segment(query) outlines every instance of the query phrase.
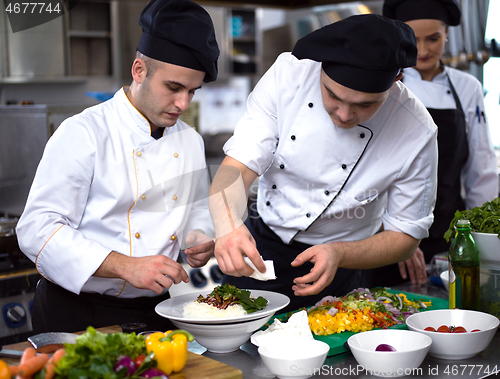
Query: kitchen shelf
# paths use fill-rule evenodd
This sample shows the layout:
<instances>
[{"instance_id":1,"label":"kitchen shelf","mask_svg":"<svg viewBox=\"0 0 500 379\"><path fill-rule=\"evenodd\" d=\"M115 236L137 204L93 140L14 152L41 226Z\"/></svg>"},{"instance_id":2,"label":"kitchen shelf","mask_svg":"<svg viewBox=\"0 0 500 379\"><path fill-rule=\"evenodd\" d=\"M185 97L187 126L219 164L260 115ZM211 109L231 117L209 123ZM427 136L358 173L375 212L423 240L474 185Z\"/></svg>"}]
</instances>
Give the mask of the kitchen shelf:
<instances>
[{"instance_id":1,"label":"kitchen shelf","mask_svg":"<svg viewBox=\"0 0 500 379\"><path fill-rule=\"evenodd\" d=\"M98 31L78 30L69 30L67 33L68 37L91 38L111 38L111 32L109 31Z\"/></svg>"},{"instance_id":2,"label":"kitchen shelf","mask_svg":"<svg viewBox=\"0 0 500 379\"><path fill-rule=\"evenodd\" d=\"M254 37L233 37L233 42L238 43L256 43L256 38Z\"/></svg>"},{"instance_id":3,"label":"kitchen shelf","mask_svg":"<svg viewBox=\"0 0 500 379\"><path fill-rule=\"evenodd\" d=\"M67 76L47 76L49 77L38 76L34 77L30 76L12 76L10 77L4 77L0 78L0 83L3 84L69 84L82 83L84 82L89 78L85 77L79 77L75 76L71 77Z\"/></svg>"},{"instance_id":4,"label":"kitchen shelf","mask_svg":"<svg viewBox=\"0 0 500 379\"><path fill-rule=\"evenodd\" d=\"M228 14L228 31L230 44L229 55L229 69L232 74L243 75L255 75L260 74L260 67L261 57L260 38L258 38L258 23L256 10L251 8L230 8Z\"/></svg>"},{"instance_id":5,"label":"kitchen shelf","mask_svg":"<svg viewBox=\"0 0 500 379\"><path fill-rule=\"evenodd\" d=\"M70 76L112 76L112 60L111 53L112 47L111 18L111 13L110 4L105 2L98 2L80 1L68 14L66 25L68 64L68 72Z\"/></svg>"}]
</instances>

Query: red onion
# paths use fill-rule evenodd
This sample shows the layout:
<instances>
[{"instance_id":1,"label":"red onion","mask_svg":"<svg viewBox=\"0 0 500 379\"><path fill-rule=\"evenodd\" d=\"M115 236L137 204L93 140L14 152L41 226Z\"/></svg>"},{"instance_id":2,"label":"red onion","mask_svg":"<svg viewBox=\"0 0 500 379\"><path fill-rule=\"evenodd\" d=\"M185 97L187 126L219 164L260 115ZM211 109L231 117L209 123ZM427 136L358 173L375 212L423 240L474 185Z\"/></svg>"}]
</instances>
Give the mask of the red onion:
<instances>
[{"instance_id":1,"label":"red onion","mask_svg":"<svg viewBox=\"0 0 500 379\"><path fill-rule=\"evenodd\" d=\"M131 358L125 355L120 355L117 359L114 369L115 372L118 372L124 369L126 369L128 374L131 375L137 370L136 366Z\"/></svg>"},{"instance_id":2,"label":"red onion","mask_svg":"<svg viewBox=\"0 0 500 379\"><path fill-rule=\"evenodd\" d=\"M393 346L386 344L381 344L376 347L375 351L379 351L390 352L396 351L396 350Z\"/></svg>"},{"instance_id":3,"label":"red onion","mask_svg":"<svg viewBox=\"0 0 500 379\"><path fill-rule=\"evenodd\" d=\"M147 378L152 378L157 377L163 379L169 379L169 377L161 370L157 368L149 368L140 375L140 377Z\"/></svg>"}]
</instances>

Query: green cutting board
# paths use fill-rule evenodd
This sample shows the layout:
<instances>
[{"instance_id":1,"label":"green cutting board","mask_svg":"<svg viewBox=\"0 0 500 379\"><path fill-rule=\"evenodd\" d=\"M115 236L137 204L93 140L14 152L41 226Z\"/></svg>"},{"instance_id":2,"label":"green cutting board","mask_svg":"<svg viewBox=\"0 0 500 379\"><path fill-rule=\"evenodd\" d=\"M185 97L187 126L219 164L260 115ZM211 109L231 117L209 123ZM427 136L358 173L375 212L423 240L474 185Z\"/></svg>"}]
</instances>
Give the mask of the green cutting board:
<instances>
[{"instance_id":1,"label":"green cutting board","mask_svg":"<svg viewBox=\"0 0 500 379\"><path fill-rule=\"evenodd\" d=\"M344 332L325 336L314 336L315 339L326 343L331 347L327 356L331 356L343 353L349 351L346 343L349 337L355 334L354 332ZM408 300L415 301L422 300L427 301L431 301L431 305L426 310L448 309L449 305L448 300L436 297L424 296L420 294L413 293L388 289L388 292L395 293L403 293L407 296ZM271 325L275 318L283 319L286 315L285 313L273 316L267 324ZM408 329L407 324L400 324L388 328L390 329Z\"/></svg>"}]
</instances>

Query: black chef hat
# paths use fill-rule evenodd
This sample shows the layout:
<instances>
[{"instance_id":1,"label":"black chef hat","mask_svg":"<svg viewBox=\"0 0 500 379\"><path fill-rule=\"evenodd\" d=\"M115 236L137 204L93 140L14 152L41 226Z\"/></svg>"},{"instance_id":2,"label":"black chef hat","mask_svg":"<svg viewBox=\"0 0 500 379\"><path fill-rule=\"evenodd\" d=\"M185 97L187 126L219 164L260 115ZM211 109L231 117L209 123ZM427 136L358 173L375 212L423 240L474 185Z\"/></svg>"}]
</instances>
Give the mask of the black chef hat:
<instances>
[{"instance_id":1,"label":"black chef hat","mask_svg":"<svg viewBox=\"0 0 500 379\"><path fill-rule=\"evenodd\" d=\"M389 18L399 20L404 22L419 19L435 19L440 20L451 26L456 26L460 24L461 16L460 6L456 0L385 0L383 7L383 15Z\"/></svg>"},{"instance_id":2,"label":"black chef hat","mask_svg":"<svg viewBox=\"0 0 500 379\"><path fill-rule=\"evenodd\" d=\"M141 13L139 23L143 29L143 33L137 47L138 51L151 58L173 64L197 70L206 72L204 82L210 82L216 80L217 74L217 59L219 55L219 51L211 18L204 8L190 0L151 0Z\"/></svg>"},{"instance_id":3,"label":"black chef hat","mask_svg":"<svg viewBox=\"0 0 500 379\"><path fill-rule=\"evenodd\" d=\"M378 93L383 92L390 88L401 68L416 66L417 50L415 38L412 28L402 22L388 19L379 15L369 14L352 16L319 29L300 39L291 53L299 59L310 59L315 61L322 62L322 68L331 79L344 86L358 91L370 93Z\"/></svg>"}]
</instances>

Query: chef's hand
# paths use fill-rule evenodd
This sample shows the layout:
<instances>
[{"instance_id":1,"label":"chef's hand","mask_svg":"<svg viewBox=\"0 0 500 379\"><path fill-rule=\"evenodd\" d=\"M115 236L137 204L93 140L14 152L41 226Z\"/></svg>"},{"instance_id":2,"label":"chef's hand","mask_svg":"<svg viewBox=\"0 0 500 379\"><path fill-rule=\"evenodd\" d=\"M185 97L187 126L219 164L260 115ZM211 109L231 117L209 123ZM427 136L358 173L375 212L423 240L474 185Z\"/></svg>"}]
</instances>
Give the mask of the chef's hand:
<instances>
[{"instance_id":1,"label":"chef's hand","mask_svg":"<svg viewBox=\"0 0 500 379\"><path fill-rule=\"evenodd\" d=\"M162 255L158 255L142 257L132 257L113 251L112 251L96 271L93 276L112 278L119 278L128 282L133 286L137 288L151 290L158 294L162 293L165 288L170 288L174 283L189 282L189 276L180 264L172 259Z\"/></svg>"},{"instance_id":2,"label":"chef's hand","mask_svg":"<svg viewBox=\"0 0 500 379\"><path fill-rule=\"evenodd\" d=\"M186 244L187 248L183 250L187 255L187 263L192 267L201 267L205 265L214 253L214 248L215 242L202 231L200 230L193 230L188 233L186 239Z\"/></svg>"},{"instance_id":3,"label":"chef's hand","mask_svg":"<svg viewBox=\"0 0 500 379\"><path fill-rule=\"evenodd\" d=\"M292 288L295 296L305 296L317 294L332 282L338 268L340 262L335 250L335 244L333 243L312 246L301 253L300 253L291 264L293 267L297 267L308 261L309 261L315 265L308 274L294 279L294 285Z\"/></svg>"},{"instance_id":4,"label":"chef's hand","mask_svg":"<svg viewBox=\"0 0 500 379\"><path fill-rule=\"evenodd\" d=\"M415 252L410 258L405 261L399 263L399 268L402 279L408 279L408 274L412 284L423 284L427 282L427 275L424 255L421 249L417 248Z\"/></svg>"},{"instance_id":5,"label":"chef's hand","mask_svg":"<svg viewBox=\"0 0 500 379\"><path fill-rule=\"evenodd\" d=\"M252 261L258 270L262 273L266 272L266 267L256 247L255 241L251 234L245 225L242 224L231 232L223 235L216 239L214 252L219 266L222 272L235 277L248 276L252 275L254 270L245 263L243 258L246 256Z\"/></svg>"}]
</instances>

